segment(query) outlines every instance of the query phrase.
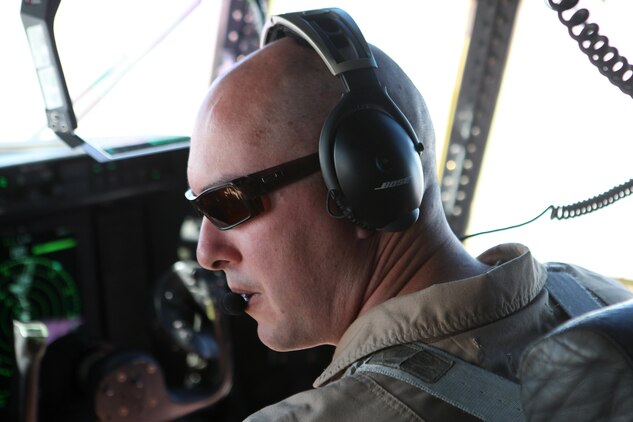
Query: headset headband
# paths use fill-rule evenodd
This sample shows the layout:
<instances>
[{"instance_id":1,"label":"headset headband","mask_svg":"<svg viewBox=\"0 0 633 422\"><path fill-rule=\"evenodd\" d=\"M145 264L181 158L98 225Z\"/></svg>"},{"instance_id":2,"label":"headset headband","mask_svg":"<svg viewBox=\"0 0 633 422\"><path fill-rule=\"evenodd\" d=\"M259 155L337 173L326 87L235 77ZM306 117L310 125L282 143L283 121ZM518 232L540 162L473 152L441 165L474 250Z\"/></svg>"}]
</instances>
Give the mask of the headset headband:
<instances>
[{"instance_id":1,"label":"headset headband","mask_svg":"<svg viewBox=\"0 0 633 422\"><path fill-rule=\"evenodd\" d=\"M262 46L284 37L289 36L307 44L319 55L331 73L342 81L344 92L337 105L331 110L322 127L319 143L319 155L321 170L328 192L328 212L331 198L341 212L332 216L346 217L354 223L367 228L389 231L401 231L417 220L423 192L423 176L420 157L423 147L411 125L379 81L376 70L378 66L370 47L353 19L344 10L333 8L283 14L271 17L264 27L261 40Z\"/></svg>"},{"instance_id":2,"label":"headset headband","mask_svg":"<svg viewBox=\"0 0 633 422\"><path fill-rule=\"evenodd\" d=\"M308 42L321 57L332 74L336 76L347 71L370 68L377 68L377 64L362 33L352 18L343 10L335 8L302 12L288 13L283 15L273 16L269 19L262 32L261 46L288 35L290 30L292 34ZM335 32L329 32L334 28L339 30Z\"/></svg>"}]
</instances>

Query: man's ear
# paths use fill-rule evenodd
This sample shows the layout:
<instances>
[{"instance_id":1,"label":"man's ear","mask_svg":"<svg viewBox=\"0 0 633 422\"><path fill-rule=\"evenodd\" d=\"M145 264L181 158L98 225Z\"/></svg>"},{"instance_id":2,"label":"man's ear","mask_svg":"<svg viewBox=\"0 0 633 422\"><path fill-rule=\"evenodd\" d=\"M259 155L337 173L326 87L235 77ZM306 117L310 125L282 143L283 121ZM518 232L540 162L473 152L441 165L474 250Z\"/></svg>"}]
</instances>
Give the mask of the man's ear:
<instances>
[{"instance_id":1,"label":"man's ear","mask_svg":"<svg viewBox=\"0 0 633 422\"><path fill-rule=\"evenodd\" d=\"M363 240L368 238L374 234L376 232L373 230L371 230L357 226L355 229L356 237L359 239Z\"/></svg>"}]
</instances>

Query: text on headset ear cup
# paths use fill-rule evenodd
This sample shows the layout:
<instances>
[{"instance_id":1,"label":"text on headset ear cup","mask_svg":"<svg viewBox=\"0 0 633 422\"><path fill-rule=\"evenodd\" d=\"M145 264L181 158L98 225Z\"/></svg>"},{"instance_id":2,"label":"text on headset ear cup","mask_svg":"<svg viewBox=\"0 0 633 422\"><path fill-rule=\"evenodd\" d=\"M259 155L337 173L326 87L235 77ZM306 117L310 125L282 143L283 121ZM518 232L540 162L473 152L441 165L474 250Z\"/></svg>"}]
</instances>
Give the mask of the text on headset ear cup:
<instances>
[{"instance_id":1,"label":"text on headset ear cup","mask_svg":"<svg viewBox=\"0 0 633 422\"><path fill-rule=\"evenodd\" d=\"M388 114L380 110L371 108L361 108L338 118L340 114L338 106L324 126L321 136L320 152L323 176L328 189L336 194L339 204L351 212L350 218L357 224L370 228L388 231L401 231L417 220L423 192L423 173L419 154L415 149L415 144L405 129Z\"/></svg>"}]
</instances>

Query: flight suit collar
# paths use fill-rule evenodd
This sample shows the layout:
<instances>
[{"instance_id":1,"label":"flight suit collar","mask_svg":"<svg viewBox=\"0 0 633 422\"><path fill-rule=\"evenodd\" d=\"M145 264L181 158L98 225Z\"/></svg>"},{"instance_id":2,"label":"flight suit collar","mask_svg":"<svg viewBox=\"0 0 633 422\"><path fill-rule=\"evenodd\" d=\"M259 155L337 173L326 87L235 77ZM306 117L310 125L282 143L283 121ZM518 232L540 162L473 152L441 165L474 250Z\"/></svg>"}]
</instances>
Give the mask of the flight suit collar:
<instances>
[{"instance_id":1,"label":"flight suit collar","mask_svg":"<svg viewBox=\"0 0 633 422\"><path fill-rule=\"evenodd\" d=\"M504 244L491 249L478 257L481 262L492 266L486 273L470 278L433 285L417 292L393 298L371 309L354 321L342 336L336 349L331 363L314 383L315 388L337 379L353 363L381 349L399 344L421 341L431 343L484 325L508 316L530 303L543 288L547 275L546 267L534 260L528 248L519 244Z\"/></svg>"}]
</instances>

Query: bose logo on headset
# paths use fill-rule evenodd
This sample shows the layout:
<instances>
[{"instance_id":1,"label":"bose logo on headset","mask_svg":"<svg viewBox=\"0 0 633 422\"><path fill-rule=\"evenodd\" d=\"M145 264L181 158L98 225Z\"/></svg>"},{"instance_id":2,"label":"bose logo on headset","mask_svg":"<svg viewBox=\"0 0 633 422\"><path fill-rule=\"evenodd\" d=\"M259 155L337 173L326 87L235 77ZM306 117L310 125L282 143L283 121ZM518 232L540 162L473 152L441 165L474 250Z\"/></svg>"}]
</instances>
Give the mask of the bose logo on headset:
<instances>
[{"instance_id":1,"label":"bose logo on headset","mask_svg":"<svg viewBox=\"0 0 633 422\"><path fill-rule=\"evenodd\" d=\"M374 188L374 190L378 190L394 188L395 187L404 185L410 183L412 179L410 176L397 180L396 180L388 182L383 182L381 186Z\"/></svg>"},{"instance_id":2,"label":"bose logo on headset","mask_svg":"<svg viewBox=\"0 0 633 422\"><path fill-rule=\"evenodd\" d=\"M340 79L343 85L343 96L324 122L319 139L319 156L322 174L331 199L335 201L343 216L363 227L385 231L402 231L417 221L423 194L424 182L420 155L424 148L407 119L381 85L376 75L377 63L359 28L350 16L341 9L333 8L285 14L271 17L265 26L262 35L262 46L285 36L292 36L306 41L320 56L332 74Z\"/></svg>"}]
</instances>

